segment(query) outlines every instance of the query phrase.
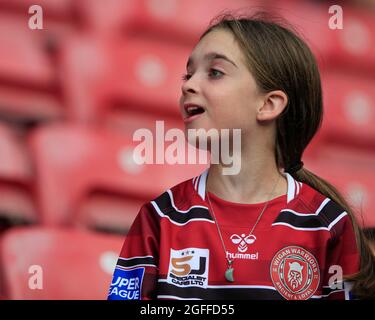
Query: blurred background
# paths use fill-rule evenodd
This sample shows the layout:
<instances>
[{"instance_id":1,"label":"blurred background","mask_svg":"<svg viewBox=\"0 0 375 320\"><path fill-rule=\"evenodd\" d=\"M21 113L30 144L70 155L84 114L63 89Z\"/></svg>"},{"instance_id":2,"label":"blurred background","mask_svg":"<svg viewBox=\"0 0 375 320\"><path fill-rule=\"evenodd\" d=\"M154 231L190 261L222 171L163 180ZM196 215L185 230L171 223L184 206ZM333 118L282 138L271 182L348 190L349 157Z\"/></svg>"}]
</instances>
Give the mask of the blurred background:
<instances>
[{"instance_id":1,"label":"blurred background","mask_svg":"<svg viewBox=\"0 0 375 320\"><path fill-rule=\"evenodd\" d=\"M178 105L182 75L185 71L186 61L194 45L213 17L225 9L265 10L286 17L304 37L319 61L324 91L324 125L303 155L305 167L332 183L347 197L355 209L362 228L375 228L375 1L303 1L193 0L0 0L0 298L5 299L106 299L113 269L127 232L141 205L177 183L200 174L208 165L136 165L132 158L134 130L147 127L154 133L156 120L165 120L165 128L183 128ZM329 7L334 4L343 8L343 29L330 30L328 23L330 16ZM29 20L36 13L28 9L37 3L43 10L43 29L29 29Z\"/></svg>"}]
</instances>

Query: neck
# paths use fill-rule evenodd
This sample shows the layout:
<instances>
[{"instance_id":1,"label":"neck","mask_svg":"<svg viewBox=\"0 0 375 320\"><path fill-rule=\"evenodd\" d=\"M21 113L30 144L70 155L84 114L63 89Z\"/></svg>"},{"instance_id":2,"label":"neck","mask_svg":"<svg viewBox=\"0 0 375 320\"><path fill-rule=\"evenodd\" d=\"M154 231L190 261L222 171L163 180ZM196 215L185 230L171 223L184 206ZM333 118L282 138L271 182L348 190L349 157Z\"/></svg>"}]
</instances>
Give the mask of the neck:
<instances>
[{"instance_id":1,"label":"neck","mask_svg":"<svg viewBox=\"0 0 375 320\"><path fill-rule=\"evenodd\" d=\"M239 173L235 175L223 175L223 170L224 166L222 163L216 164L211 164L208 175L207 182L207 191L211 192L221 198L228 201L240 203L251 204L265 202L271 199L278 197L287 193L287 179L281 173L274 158L273 146L267 148L266 144L259 144L258 147L252 147L242 148L241 153L241 169ZM274 189L273 195L269 193Z\"/></svg>"}]
</instances>

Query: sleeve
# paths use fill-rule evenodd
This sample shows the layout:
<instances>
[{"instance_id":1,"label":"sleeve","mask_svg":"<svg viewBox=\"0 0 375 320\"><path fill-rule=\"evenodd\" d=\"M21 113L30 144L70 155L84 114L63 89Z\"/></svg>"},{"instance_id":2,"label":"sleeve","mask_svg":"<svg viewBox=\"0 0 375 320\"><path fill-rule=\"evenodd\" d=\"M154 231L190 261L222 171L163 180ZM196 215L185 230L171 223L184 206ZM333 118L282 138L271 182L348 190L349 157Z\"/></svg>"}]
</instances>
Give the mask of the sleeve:
<instances>
[{"instance_id":1,"label":"sleeve","mask_svg":"<svg viewBox=\"0 0 375 320\"><path fill-rule=\"evenodd\" d=\"M352 222L350 217L346 214L332 229L333 235L327 247L326 259L326 263L323 276L323 286L322 291L323 299L334 300L350 300L354 298L350 291L352 286L352 282L345 281L345 277L356 274L359 270L360 264L360 256L357 245Z\"/></svg>"},{"instance_id":2,"label":"sleeve","mask_svg":"<svg viewBox=\"0 0 375 320\"><path fill-rule=\"evenodd\" d=\"M149 202L141 208L132 225L126 237L115 268L111 285L109 291L108 300L150 300L156 298L156 290L158 270L160 229L160 219Z\"/></svg>"}]
</instances>

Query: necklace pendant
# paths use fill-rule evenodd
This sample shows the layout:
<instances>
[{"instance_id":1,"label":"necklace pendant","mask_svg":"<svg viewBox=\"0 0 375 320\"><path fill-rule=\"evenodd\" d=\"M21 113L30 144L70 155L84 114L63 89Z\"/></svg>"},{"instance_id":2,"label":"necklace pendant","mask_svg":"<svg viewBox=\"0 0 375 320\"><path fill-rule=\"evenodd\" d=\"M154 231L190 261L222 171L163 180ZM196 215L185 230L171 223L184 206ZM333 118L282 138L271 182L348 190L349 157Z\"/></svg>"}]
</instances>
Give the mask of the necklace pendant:
<instances>
[{"instance_id":1,"label":"necklace pendant","mask_svg":"<svg viewBox=\"0 0 375 320\"><path fill-rule=\"evenodd\" d=\"M234 269L229 265L226 271L225 272L225 276L226 280L230 282L234 282L234 277L233 275Z\"/></svg>"}]
</instances>

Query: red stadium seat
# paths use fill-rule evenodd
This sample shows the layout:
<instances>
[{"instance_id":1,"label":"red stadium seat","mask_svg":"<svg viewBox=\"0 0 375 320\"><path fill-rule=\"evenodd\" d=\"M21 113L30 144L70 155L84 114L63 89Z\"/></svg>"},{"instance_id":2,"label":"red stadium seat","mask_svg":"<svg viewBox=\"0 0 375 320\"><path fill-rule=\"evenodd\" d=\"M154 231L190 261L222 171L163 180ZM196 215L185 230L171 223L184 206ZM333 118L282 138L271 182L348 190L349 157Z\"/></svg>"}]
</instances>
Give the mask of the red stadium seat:
<instances>
[{"instance_id":1,"label":"red stadium seat","mask_svg":"<svg viewBox=\"0 0 375 320\"><path fill-rule=\"evenodd\" d=\"M124 238L120 236L108 235L75 230L34 227L14 228L6 232L0 240L0 270L2 278L2 289L5 299L30 300L102 300L106 299L112 275Z\"/></svg>"},{"instance_id":2,"label":"red stadium seat","mask_svg":"<svg viewBox=\"0 0 375 320\"><path fill-rule=\"evenodd\" d=\"M178 46L171 43L166 43L146 38L128 38L118 46L113 46L113 72L110 81L106 87L106 92L113 101L120 101L125 105L162 115L169 115L179 117L179 108L178 103L181 92L181 86L182 82L181 77L185 71L185 67L191 48Z\"/></svg>"},{"instance_id":3,"label":"red stadium seat","mask_svg":"<svg viewBox=\"0 0 375 320\"><path fill-rule=\"evenodd\" d=\"M13 130L8 126L0 123L0 154L1 156L0 167L0 225L4 228L11 225L36 222L38 220L32 190L33 169L32 167L30 155L28 154L26 146L21 137L17 135L17 132Z\"/></svg>"},{"instance_id":4,"label":"red stadium seat","mask_svg":"<svg viewBox=\"0 0 375 320\"><path fill-rule=\"evenodd\" d=\"M103 49L104 45L101 44L100 37L80 36L70 36L64 42L64 44L59 51L57 57L58 63L60 67L64 71L61 83L66 107L66 113L68 121L76 121L83 124L98 121L100 118L96 108L98 97L95 87L100 87L100 82L108 73L111 62L108 55Z\"/></svg>"},{"instance_id":5,"label":"red stadium seat","mask_svg":"<svg viewBox=\"0 0 375 320\"><path fill-rule=\"evenodd\" d=\"M76 214L76 225L99 231L121 234L126 235L132 224L144 201L134 197L130 197L120 193L110 192L107 190L94 190L88 195L83 200L80 205Z\"/></svg>"},{"instance_id":6,"label":"red stadium seat","mask_svg":"<svg viewBox=\"0 0 375 320\"><path fill-rule=\"evenodd\" d=\"M11 122L24 123L38 123L48 121L53 121L61 119L64 117L61 103L54 94L48 93L43 93L31 90L25 90L15 87L0 87L0 118Z\"/></svg>"},{"instance_id":7,"label":"red stadium seat","mask_svg":"<svg viewBox=\"0 0 375 320\"><path fill-rule=\"evenodd\" d=\"M29 29L25 18L16 18L2 14L0 20L0 117L26 121L38 121L62 118L62 112L61 104L59 97L57 81L57 74L51 59L46 49L46 39L41 36L36 30Z\"/></svg>"},{"instance_id":8,"label":"red stadium seat","mask_svg":"<svg viewBox=\"0 0 375 320\"><path fill-rule=\"evenodd\" d=\"M373 12L369 12L364 8L352 8L348 5L343 7L344 17L344 26L341 32L334 33L335 36L333 40L330 63L343 66L356 71L361 70L364 72L375 72L375 21Z\"/></svg>"},{"instance_id":9,"label":"red stadium seat","mask_svg":"<svg viewBox=\"0 0 375 320\"><path fill-rule=\"evenodd\" d=\"M0 167L0 176L5 180L11 180L23 183L26 181L30 181L32 177L32 167L28 155L26 147L22 141L22 134L18 132L10 126L4 123L0 122L0 152L1 156Z\"/></svg>"},{"instance_id":10,"label":"red stadium seat","mask_svg":"<svg viewBox=\"0 0 375 320\"><path fill-rule=\"evenodd\" d=\"M254 6L258 7L262 5L262 1L246 0L242 0L232 1L228 0L206 1L195 0L163 1L140 0L142 1L137 1L138 5L130 22L127 23L127 27L137 33L141 31L146 33L153 34L157 37L173 39L173 41L193 45L198 41L199 37L209 25L210 20L220 13L226 10L237 10L241 8L248 10Z\"/></svg>"},{"instance_id":11,"label":"red stadium seat","mask_svg":"<svg viewBox=\"0 0 375 320\"><path fill-rule=\"evenodd\" d=\"M185 70L185 66L190 52L190 48L147 38L137 37L127 37L122 40L114 41L108 41L102 38L85 37L75 39L71 38L62 51L60 57L61 63L65 71L64 85L67 101L69 118L83 123L104 122L114 114L120 115L122 111L131 109L166 117L180 117L178 102L181 90L181 77Z\"/></svg>"},{"instance_id":12,"label":"red stadium seat","mask_svg":"<svg viewBox=\"0 0 375 320\"><path fill-rule=\"evenodd\" d=\"M28 28L28 24L23 20L18 19L2 14L0 21L0 36L2 40L0 44L0 72L1 78L10 82L23 83L29 84L34 87L48 87L54 80L54 73L53 66L46 53L40 38L35 31Z\"/></svg>"},{"instance_id":13,"label":"red stadium seat","mask_svg":"<svg viewBox=\"0 0 375 320\"><path fill-rule=\"evenodd\" d=\"M60 19L65 19L69 17L72 13L72 0L61 0L57 1L45 0L40 0L36 2L32 0L0 0L0 7L3 12L12 13L17 13L24 16L28 13L28 11L31 6L36 4L42 7L44 15L49 18Z\"/></svg>"},{"instance_id":14,"label":"red stadium seat","mask_svg":"<svg viewBox=\"0 0 375 320\"><path fill-rule=\"evenodd\" d=\"M305 161L305 167L309 170L331 183L343 194L355 210L359 223L366 227L375 227L375 199L373 195L375 191L375 153L358 149L346 148L342 146L326 145L325 147L321 147L319 151L319 157Z\"/></svg>"},{"instance_id":15,"label":"red stadium seat","mask_svg":"<svg viewBox=\"0 0 375 320\"><path fill-rule=\"evenodd\" d=\"M127 22L134 13L134 9L138 4L138 0L109 0L103 1L82 0L78 1L74 1L74 5L82 23L84 28L93 33L98 34L111 36L122 33Z\"/></svg>"},{"instance_id":16,"label":"red stadium seat","mask_svg":"<svg viewBox=\"0 0 375 320\"><path fill-rule=\"evenodd\" d=\"M333 14L328 12L330 6L326 4L322 4L306 1L285 1L269 7L271 11L286 18L305 38L317 57L323 67L332 66L344 67L348 69L356 70L360 69L364 72L375 71L375 21L372 13L364 11L366 9L355 9L348 5L342 6L343 12L343 29L331 29L329 26L329 21Z\"/></svg>"},{"instance_id":17,"label":"red stadium seat","mask_svg":"<svg viewBox=\"0 0 375 320\"><path fill-rule=\"evenodd\" d=\"M374 150L375 144L375 129L374 125L375 119L375 94L374 90L375 84L375 79L370 78L359 75L353 75L333 71L322 74L322 80L324 99L324 110L325 112L322 130L325 131L326 138L337 143L342 143L348 145L357 145L369 148L369 150Z\"/></svg>"},{"instance_id":18,"label":"red stadium seat","mask_svg":"<svg viewBox=\"0 0 375 320\"><path fill-rule=\"evenodd\" d=\"M68 224L86 221L90 224L94 224L95 216L99 227L108 229L111 224L114 229L127 229L134 216L138 212L140 203L155 197L166 189L203 171L206 166L202 165L171 165L163 164L137 165L133 159L133 149L141 142L133 142L131 133L126 135L108 131L98 128L90 129L72 125L57 125L44 127L35 131L30 140L30 144L36 164L38 174L37 179L37 193L43 222L47 224ZM119 207L125 217L120 217L125 225L119 226ZM89 218L76 215L89 212ZM98 212L102 212L102 217L98 218ZM110 205L108 199L112 199Z\"/></svg>"}]
</instances>

